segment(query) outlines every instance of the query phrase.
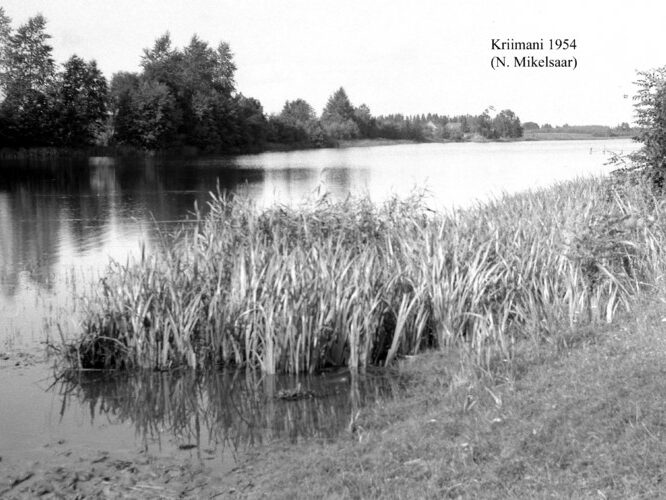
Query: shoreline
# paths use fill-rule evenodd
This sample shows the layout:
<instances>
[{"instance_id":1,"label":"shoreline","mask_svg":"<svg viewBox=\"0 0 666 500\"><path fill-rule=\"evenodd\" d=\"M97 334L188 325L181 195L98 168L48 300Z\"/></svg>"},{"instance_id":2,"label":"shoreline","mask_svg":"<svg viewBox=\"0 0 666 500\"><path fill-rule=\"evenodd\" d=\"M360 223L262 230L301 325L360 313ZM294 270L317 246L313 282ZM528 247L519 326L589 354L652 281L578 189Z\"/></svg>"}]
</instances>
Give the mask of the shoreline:
<instances>
[{"instance_id":1,"label":"shoreline","mask_svg":"<svg viewBox=\"0 0 666 500\"><path fill-rule=\"evenodd\" d=\"M366 139L340 140L337 145L324 147L302 144L293 145L287 144L268 144L263 148L240 152L216 153L201 152L192 147L184 147L173 150L147 151L128 147L101 146L84 149L79 149L52 147L45 147L13 149L7 148L0 149L0 162L4 160L43 160L59 158L82 158L102 156L119 157L169 156L190 158L195 157L236 156L254 155L266 153L291 152L325 149L338 149L391 146L413 144L511 143L520 142L601 140L633 139L633 136L595 136L590 134L550 133L525 134L522 138L493 140L474 138L467 138L463 140L420 141L401 139Z\"/></svg>"},{"instance_id":2,"label":"shoreline","mask_svg":"<svg viewBox=\"0 0 666 500\"><path fill-rule=\"evenodd\" d=\"M136 449L115 450L82 448L76 443L46 438L38 460L1 457L0 496L21 498L49 494L64 496L121 496L125 498L204 497L246 498L379 497L391 496L444 497L452 493L461 498L523 498L545 496L581 496L603 494L608 497L663 496L666 488L658 479L666 444L661 438L664 402L653 396L665 390L661 368L666 360L666 343L660 333L666 307L658 300L648 299L614 323L561 332L562 343L537 346L523 345L512 370L488 377L463 362L464 353L432 351L400 361L399 370L409 380L405 394L361 409L355 429L331 443L304 441L293 445L277 441L239 452L235 461L228 463L195 449L181 451L173 456ZM10 369L19 373L26 368Z\"/></svg>"}]
</instances>

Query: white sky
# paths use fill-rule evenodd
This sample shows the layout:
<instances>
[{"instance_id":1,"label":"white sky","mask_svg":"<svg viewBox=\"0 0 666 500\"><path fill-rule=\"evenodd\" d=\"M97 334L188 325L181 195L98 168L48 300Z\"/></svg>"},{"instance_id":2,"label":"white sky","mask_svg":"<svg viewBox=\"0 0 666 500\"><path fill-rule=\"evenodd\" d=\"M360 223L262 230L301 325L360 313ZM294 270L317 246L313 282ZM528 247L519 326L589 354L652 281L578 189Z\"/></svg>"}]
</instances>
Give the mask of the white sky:
<instances>
[{"instance_id":1,"label":"white sky","mask_svg":"<svg viewBox=\"0 0 666 500\"><path fill-rule=\"evenodd\" d=\"M215 47L221 39L228 42L235 55L237 87L243 94L260 99L266 112L279 112L286 99L305 98L319 113L334 90L343 85L354 105L367 104L375 115L397 112L408 114L435 112L445 114L481 113L487 106L515 111L523 122L615 125L633 119L632 99L637 71L666 65L666 4L658 0L493 1L433 0L388 1L348 0L2 0L2 5L16 27L38 12L46 17L56 60L61 63L74 53L96 61L109 79L115 71L138 71L142 49L151 46L156 38L168 30L176 46L184 46L195 33ZM545 68L491 70L490 60L493 55L515 56L510 52L499 54L490 50L492 37L527 41L552 38L575 38L578 46L571 54L579 60L577 70ZM535 56L570 57L546 51Z\"/></svg>"}]
</instances>

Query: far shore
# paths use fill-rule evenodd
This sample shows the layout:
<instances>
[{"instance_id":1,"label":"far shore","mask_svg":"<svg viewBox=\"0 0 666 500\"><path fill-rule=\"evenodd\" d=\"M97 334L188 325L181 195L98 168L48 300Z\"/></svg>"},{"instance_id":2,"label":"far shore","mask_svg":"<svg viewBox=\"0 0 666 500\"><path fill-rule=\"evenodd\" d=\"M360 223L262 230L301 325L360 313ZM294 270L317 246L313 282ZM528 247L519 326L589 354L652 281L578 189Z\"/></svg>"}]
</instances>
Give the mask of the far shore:
<instances>
[{"instance_id":1,"label":"far shore","mask_svg":"<svg viewBox=\"0 0 666 500\"><path fill-rule=\"evenodd\" d=\"M464 143L475 142L492 143L538 141L565 140L602 140L625 139L632 139L632 136L600 136L591 134L579 133L544 132L532 133L528 132L521 138L492 140L471 138L458 141L448 140L432 141L398 140L378 138L380 139L360 139L339 141L337 148L366 147L389 146L395 145L412 144L445 143Z\"/></svg>"},{"instance_id":2,"label":"far shore","mask_svg":"<svg viewBox=\"0 0 666 500\"><path fill-rule=\"evenodd\" d=\"M633 135L615 136L606 136L584 133L554 132L525 132L523 136L520 140L525 141L563 140L599 140L622 139L624 138L628 139L632 139Z\"/></svg>"},{"instance_id":3,"label":"far shore","mask_svg":"<svg viewBox=\"0 0 666 500\"><path fill-rule=\"evenodd\" d=\"M334 145L326 147L318 147L305 144L289 144L269 143L263 151L244 153L247 154L260 154L266 152L286 152L301 151L313 149L340 149L353 148L376 147L414 144L439 144L462 143L500 143L538 141L554 141L604 140L625 139L633 139L633 136L601 136L592 134L580 133L548 132L526 132L523 137L510 139L504 138L493 140L483 138L479 136L470 136L460 140L423 140L423 141L404 139L373 138L340 140Z\"/></svg>"},{"instance_id":4,"label":"far shore","mask_svg":"<svg viewBox=\"0 0 666 500\"><path fill-rule=\"evenodd\" d=\"M188 157L217 155L220 153L208 152L202 152L193 147L184 147L177 150L149 151L123 146L96 146L85 149L46 147L24 148L17 149L5 148L0 149L0 160L49 159L63 157L118 156L156 156L167 155L184 156ZM328 148L339 149L361 147L374 147L412 144L481 142L485 143L539 141L566 140L594 140L631 139L631 136L600 136L591 134L579 133L544 132L526 132L522 138L491 140L472 137L457 141L450 140L432 141L420 141L404 139L388 139L384 138L340 140L337 144ZM268 143L265 147L253 150L233 152L223 154L233 156L248 154L259 154L267 152L288 152L322 148L302 143L296 144L290 144Z\"/></svg>"},{"instance_id":5,"label":"far shore","mask_svg":"<svg viewBox=\"0 0 666 500\"><path fill-rule=\"evenodd\" d=\"M540 141L554 141L604 140L625 139L633 139L633 136L601 136L592 134L580 133L548 132L526 132L523 137L519 138L511 139L504 138L495 140L486 139L478 136L466 137L461 140L425 140L421 141L405 139L389 139L385 138L363 139L351 139L338 141L336 145L324 148L315 147L304 144L293 145L281 144L269 144L265 150L260 152L284 152L299 151L313 149L338 149L372 147L417 144L438 144L461 143L500 143L517 142Z\"/></svg>"}]
</instances>

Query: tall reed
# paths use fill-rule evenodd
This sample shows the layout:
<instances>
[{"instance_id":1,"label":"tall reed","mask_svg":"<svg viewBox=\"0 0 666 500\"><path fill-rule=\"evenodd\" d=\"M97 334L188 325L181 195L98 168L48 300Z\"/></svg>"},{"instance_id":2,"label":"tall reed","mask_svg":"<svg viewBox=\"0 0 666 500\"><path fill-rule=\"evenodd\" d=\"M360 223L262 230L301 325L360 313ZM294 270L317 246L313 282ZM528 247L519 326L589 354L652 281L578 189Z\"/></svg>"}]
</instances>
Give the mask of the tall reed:
<instances>
[{"instance_id":1,"label":"tall reed","mask_svg":"<svg viewBox=\"0 0 666 500\"><path fill-rule=\"evenodd\" d=\"M484 366L497 356L511 360L515 343L525 337L537 342L551 338L561 327L612 319L619 308L629 309L633 296L663 273L665 260L662 251L666 229L661 216L662 206L645 187L616 184L608 179L579 179L543 190L499 198L473 208L452 213L437 213L428 209L422 196L391 200L379 206L363 198L334 202L324 199L297 207L277 206L261 211L246 199L212 193L207 213L190 228L169 236L155 252L124 264L112 263L96 294L86 298L82 333L66 349L69 362L77 366L166 369L183 366L198 368L219 365L259 366L264 372L314 372L328 365L344 365L361 370L370 364L389 364L398 356L415 353L426 346L442 348L464 342Z\"/></svg>"}]
</instances>

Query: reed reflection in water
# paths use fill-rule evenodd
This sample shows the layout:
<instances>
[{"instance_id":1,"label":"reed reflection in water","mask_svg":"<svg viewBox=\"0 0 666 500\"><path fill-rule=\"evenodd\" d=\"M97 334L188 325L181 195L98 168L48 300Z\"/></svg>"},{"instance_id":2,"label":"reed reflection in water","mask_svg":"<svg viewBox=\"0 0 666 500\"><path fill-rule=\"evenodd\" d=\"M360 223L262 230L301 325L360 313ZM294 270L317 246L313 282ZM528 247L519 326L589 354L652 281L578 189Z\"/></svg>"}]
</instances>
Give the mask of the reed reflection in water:
<instances>
[{"instance_id":1,"label":"reed reflection in water","mask_svg":"<svg viewBox=\"0 0 666 500\"><path fill-rule=\"evenodd\" d=\"M353 376L348 372L303 377L262 375L258 372L229 370L201 372L184 371L125 374L96 371L80 372L66 371L58 377L50 389L58 393L61 403L60 414L62 418L74 406L89 407L91 427L95 420L104 419L113 425L130 423L135 429L137 440L146 451L155 445L163 452L164 448L195 449L199 453L239 452L278 440L284 440L293 443L311 439L333 440L342 432L353 430L361 408L398 395L403 388L403 380L396 375L371 373Z\"/></svg>"}]
</instances>

